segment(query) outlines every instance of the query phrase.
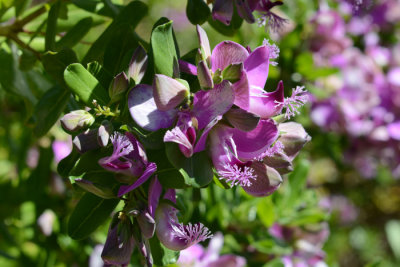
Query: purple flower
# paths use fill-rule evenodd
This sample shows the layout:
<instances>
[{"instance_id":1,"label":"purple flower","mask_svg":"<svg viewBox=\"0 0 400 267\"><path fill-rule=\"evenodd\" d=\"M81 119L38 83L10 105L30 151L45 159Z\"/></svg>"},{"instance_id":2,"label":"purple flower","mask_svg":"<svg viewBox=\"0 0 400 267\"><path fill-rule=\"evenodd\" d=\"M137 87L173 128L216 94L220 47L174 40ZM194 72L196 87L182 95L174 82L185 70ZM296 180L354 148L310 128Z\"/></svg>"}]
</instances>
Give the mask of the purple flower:
<instances>
[{"instance_id":1,"label":"purple flower","mask_svg":"<svg viewBox=\"0 0 400 267\"><path fill-rule=\"evenodd\" d=\"M125 176L119 178L121 182L129 183L130 185L120 187L118 194L119 197L133 190L145 182L157 169L155 163L148 162L146 154L142 146L131 133L128 132L124 135L120 133L116 132L111 138L113 146L113 152L111 156L100 159L99 164L105 169L114 172L123 174Z\"/></svg>"},{"instance_id":2,"label":"purple flower","mask_svg":"<svg viewBox=\"0 0 400 267\"><path fill-rule=\"evenodd\" d=\"M223 245L223 236L221 233L217 233L210 241L209 246L205 249L200 245L197 244L185 249L180 252L180 256L177 263L181 267L216 267L220 266L233 267L244 267L247 261L242 257L230 254L224 255L219 255Z\"/></svg>"},{"instance_id":3,"label":"purple flower","mask_svg":"<svg viewBox=\"0 0 400 267\"><path fill-rule=\"evenodd\" d=\"M212 235L208 229L201 223L184 225L178 221L178 219L176 215L178 211L170 205L165 203L161 203L158 207L155 213L156 226L156 233L158 238L163 245L169 249L179 251L212 237Z\"/></svg>"},{"instance_id":4,"label":"purple flower","mask_svg":"<svg viewBox=\"0 0 400 267\"><path fill-rule=\"evenodd\" d=\"M234 7L234 3L238 13L240 17L247 21L249 23L254 23L256 20L253 14L254 11L258 11L261 16L258 20L259 25L262 26L268 25L273 31L278 31L288 20L281 17L275 13L270 10L276 6L283 5L282 1L258 0L215 0L212 11L212 16L214 20L218 20L227 25L231 23Z\"/></svg>"},{"instance_id":5,"label":"purple flower","mask_svg":"<svg viewBox=\"0 0 400 267\"><path fill-rule=\"evenodd\" d=\"M53 154L54 152L54 158L56 162L57 163L69 155L72 149L71 145L71 141L65 141L55 140L52 144Z\"/></svg>"}]
</instances>

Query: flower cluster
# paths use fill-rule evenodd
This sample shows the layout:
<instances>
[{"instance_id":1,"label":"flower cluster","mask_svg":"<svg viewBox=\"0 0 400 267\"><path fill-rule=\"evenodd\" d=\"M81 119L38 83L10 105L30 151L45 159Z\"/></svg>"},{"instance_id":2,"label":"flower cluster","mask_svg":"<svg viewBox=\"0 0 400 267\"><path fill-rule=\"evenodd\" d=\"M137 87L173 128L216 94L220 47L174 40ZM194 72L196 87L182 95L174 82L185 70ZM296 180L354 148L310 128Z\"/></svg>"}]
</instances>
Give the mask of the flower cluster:
<instances>
[{"instance_id":1,"label":"flower cluster","mask_svg":"<svg viewBox=\"0 0 400 267\"><path fill-rule=\"evenodd\" d=\"M349 136L351 145L347 156L360 171L364 177L371 178L377 174L378 163L392 168L393 177L400 177L400 170L397 164L400 158L400 152L398 144L400 128L400 115L398 111L400 106L399 93L400 62L398 53L399 47L395 45L386 47L380 37L380 32L385 31L400 20L400 16L394 11L400 9L399 2L387 0L377 2L369 12L360 13L352 17L347 24L341 14L331 10L325 10L320 12L313 18L312 22L316 29L316 33L313 37L314 60L320 66L332 66L338 69L337 73L317 80L316 85L329 93L329 97L321 100L314 99L311 116L314 123L326 130L331 130L343 133ZM355 47L351 38L356 36L363 36L364 50Z\"/></svg>"},{"instance_id":2,"label":"flower cluster","mask_svg":"<svg viewBox=\"0 0 400 267\"><path fill-rule=\"evenodd\" d=\"M195 64L179 59L179 69L186 74L197 76L197 81L190 83L186 80L161 74L155 74L151 85L142 83L148 60L144 49L140 47L136 50L130 63L128 74L122 72L115 77L109 88L110 105L101 106L94 102L94 110L78 110L65 115L62 120L63 128L76 135L73 143L80 153L99 150L102 156L98 159L99 173L114 174L114 188L103 187L96 179L89 180L90 176L84 174L74 180L77 185L98 196L106 199L121 198L126 205L114 215L102 254L105 264L127 265L136 246L149 267L153 264L150 241L155 236L166 249L180 251L212 237L211 232L201 223L179 223L175 187L161 179L164 172L176 169L177 175L184 173L186 179L193 174L185 169L189 163L189 168L193 168L193 164L199 164L196 168L207 168L194 160L201 153L210 173L199 187L208 185L215 174L226 187L240 186L249 194L257 197L268 196L278 189L282 181L282 175L292 171L292 162L302 148L311 138L300 124L293 122L283 122L299 113L298 109L309 99L303 86L293 89L292 96L285 98L283 82L279 82L276 90L271 92L265 90L269 67L276 64L279 53L277 46L267 41L252 51L232 41L221 42L211 51L208 38L204 30L198 25L197 30L200 43ZM163 153L167 154L168 164L148 153L148 147L143 146L141 130L149 136L159 134ZM122 126L107 117L118 118L122 116L117 105L127 96L126 114L134 120L130 124ZM244 264L242 259L237 259L239 266ZM193 185L187 182L184 186Z\"/></svg>"},{"instance_id":3,"label":"flower cluster","mask_svg":"<svg viewBox=\"0 0 400 267\"><path fill-rule=\"evenodd\" d=\"M277 6L283 5L283 1L277 0L273 1L269 0L240 0L236 1L230 0L215 0L213 4L212 15L214 19L218 20L227 25L229 25L232 19L234 8L234 4L238 14L238 15L249 23L253 23L257 22L259 26L267 26L275 32L279 30L289 21L270 10Z\"/></svg>"}]
</instances>

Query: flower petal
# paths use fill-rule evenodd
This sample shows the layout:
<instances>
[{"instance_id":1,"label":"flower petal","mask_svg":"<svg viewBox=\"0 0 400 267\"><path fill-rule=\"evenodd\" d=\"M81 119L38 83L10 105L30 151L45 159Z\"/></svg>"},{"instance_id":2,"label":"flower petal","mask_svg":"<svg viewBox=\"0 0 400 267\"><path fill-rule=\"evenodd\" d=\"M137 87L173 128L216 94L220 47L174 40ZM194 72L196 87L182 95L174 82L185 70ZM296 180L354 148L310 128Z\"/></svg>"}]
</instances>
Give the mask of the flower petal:
<instances>
[{"instance_id":1,"label":"flower petal","mask_svg":"<svg viewBox=\"0 0 400 267\"><path fill-rule=\"evenodd\" d=\"M250 87L255 87L263 89L267 80L269 68L269 55L270 57L269 48L265 45L257 48L252 52L244 62L244 68L247 74L248 82L249 80Z\"/></svg>"},{"instance_id":2,"label":"flower petal","mask_svg":"<svg viewBox=\"0 0 400 267\"><path fill-rule=\"evenodd\" d=\"M233 0L216 0L214 3L212 11L212 15L214 20L218 20L227 25L229 25L231 21L233 13Z\"/></svg>"},{"instance_id":3,"label":"flower petal","mask_svg":"<svg viewBox=\"0 0 400 267\"><path fill-rule=\"evenodd\" d=\"M277 115L281 113L282 109L282 105L278 105L275 101L279 102L283 102L284 98L284 90L283 83L284 82L280 81L276 90L272 92L266 93L262 93L260 91L253 89L251 90L250 103L249 107L246 110L255 114L259 116L263 119L266 119Z\"/></svg>"},{"instance_id":4,"label":"flower petal","mask_svg":"<svg viewBox=\"0 0 400 267\"><path fill-rule=\"evenodd\" d=\"M260 120L260 118L252 113L250 113L242 109L235 109L231 108L226 114L225 112L225 117L231 125L235 127L236 129L247 132L252 130L256 128Z\"/></svg>"},{"instance_id":5,"label":"flower petal","mask_svg":"<svg viewBox=\"0 0 400 267\"><path fill-rule=\"evenodd\" d=\"M205 91L200 91L194 94L193 108L192 113L196 117L198 121L198 125L199 129L202 129L210 123L214 119L218 116L222 115L226 112L232 107L234 100L234 94L231 86L228 81L224 81L217 85L211 90Z\"/></svg>"},{"instance_id":6,"label":"flower petal","mask_svg":"<svg viewBox=\"0 0 400 267\"><path fill-rule=\"evenodd\" d=\"M164 136L163 142L174 142L180 145L180 149L183 154L187 157L191 157L193 153L193 147L187 136L182 132L181 128L178 126L170 130L168 130Z\"/></svg>"},{"instance_id":7,"label":"flower petal","mask_svg":"<svg viewBox=\"0 0 400 267\"><path fill-rule=\"evenodd\" d=\"M252 169L254 169L257 176L256 180L253 180L250 186L243 186L243 189L249 194L256 197L268 196L278 189L282 182L282 178L278 172L273 168L269 167L261 162L254 161L251 166Z\"/></svg>"},{"instance_id":8,"label":"flower petal","mask_svg":"<svg viewBox=\"0 0 400 267\"><path fill-rule=\"evenodd\" d=\"M278 129L273 120L261 120L257 126L254 130L247 132L235 129L232 130L233 135L233 139L236 145L237 152L239 158L251 160L258 156L269 148L274 141L278 138Z\"/></svg>"},{"instance_id":9,"label":"flower petal","mask_svg":"<svg viewBox=\"0 0 400 267\"><path fill-rule=\"evenodd\" d=\"M143 172L142 176L137 179L136 182L131 185L125 185L120 187L118 193L118 197L120 197L125 194L133 190L141 185L148 180L151 175L157 170L157 167L155 163L151 162L147 167L145 171Z\"/></svg>"},{"instance_id":10,"label":"flower petal","mask_svg":"<svg viewBox=\"0 0 400 267\"><path fill-rule=\"evenodd\" d=\"M222 116L218 116L210 122L204 129L199 139L196 144L194 149L194 153L196 153L204 150L206 146L206 141L209 133L213 126L214 127L218 122L218 121L222 119Z\"/></svg>"},{"instance_id":11,"label":"flower petal","mask_svg":"<svg viewBox=\"0 0 400 267\"><path fill-rule=\"evenodd\" d=\"M211 51L210 47L209 40L206 33L202 27L198 25L196 25L197 34L199 39L200 51L201 54L205 53L204 54L204 60L206 60L207 64L210 64L211 56Z\"/></svg>"},{"instance_id":12,"label":"flower petal","mask_svg":"<svg viewBox=\"0 0 400 267\"><path fill-rule=\"evenodd\" d=\"M162 128L169 128L173 123L176 118L177 112L176 110L170 110L166 112L158 110L153 97L153 90L151 86L142 84L133 88L130 92L128 96L128 105L131 116L138 125L144 129L150 131L155 131Z\"/></svg>"},{"instance_id":13,"label":"flower petal","mask_svg":"<svg viewBox=\"0 0 400 267\"><path fill-rule=\"evenodd\" d=\"M162 187L156 175L152 180L149 187L148 196L148 208L150 215L154 218L155 211L158 205L160 196L161 196L162 191Z\"/></svg>"},{"instance_id":14,"label":"flower petal","mask_svg":"<svg viewBox=\"0 0 400 267\"><path fill-rule=\"evenodd\" d=\"M187 73L193 75L197 75L197 70L196 66L190 63L180 59L178 60L179 64L179 68L181 71L182 72Z\"/></svg>"},{"instance_id":15,"label":"flower petal","mask_svg":"<svg viewBox=\"0 0 400 267\"><path fill-rule=\"evenodd\" d=\"M248 51L244 47L239 44L232 41L224 41L215 46L212 52L211 62L212 64L212 71L214 72L218 69L222 70L231 64L244 62L249 55Z\"/></svg>"}]
</instances>

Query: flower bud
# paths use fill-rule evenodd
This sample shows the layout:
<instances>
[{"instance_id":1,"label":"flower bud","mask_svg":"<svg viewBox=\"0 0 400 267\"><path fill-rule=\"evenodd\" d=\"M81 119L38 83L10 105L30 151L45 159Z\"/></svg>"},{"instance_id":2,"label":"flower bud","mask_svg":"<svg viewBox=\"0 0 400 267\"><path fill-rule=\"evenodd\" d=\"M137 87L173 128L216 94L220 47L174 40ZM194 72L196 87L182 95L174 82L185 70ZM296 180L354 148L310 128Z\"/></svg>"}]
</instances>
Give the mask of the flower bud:
<instances>
[{"instance_id":1,"label":"flower bud","mask_svg":"<svg viewBox=\"0 0 400 267\"><path fill-rule=\"evenodd\" d=\"M111 101L111 103L114 103L120 101L123 97L129 87L129 81L125 73L123 71L116 76L115 76L109 88L109 94Z\"/></svg>"},{"instance_id":2,"label":"flower bud","mask_svg":"<svg viewBox=\"0 0 400 267\"><path fill-rule=\"evenodd\" d=\"M89 129L84 132L76 136L73 140L73 144L76 149L81 153L84 153L88 151L96 149L100 147L97 141L98 130L96 129Z\"/></svg>"},{"instance_id":3,"label":"flower bud","mask_svg":"<svg viewBox=\"0 0 400 267\"><path fill-rule=\"evenodd\" d=\"M155 102L158 109L162 111L167 111L172 109L179 105L189 94L189 86L186 81L182 80L177 80L161 74L156 74L154 79L153 86L153 93Z\"/></svg>"},{"instance_id":4,"label":"flower bud","mask_svg":"<svg viewBox=\"0 0 400 267\"><path fill-rule=\"evenodd\" d=\"M197 70L197 75L199 82L200 86L203 88L209 89L214 87L214 85L212 77L209 69L205 61L201 61L198 63Z\"/></svg>"},{"instance_id":5,"label":"flower bud","mask_svg":"<svg viewBox=\"0 0 400 267\"><path fill-rule=\"evenodd\" d=\"M135 51L129 64L128 76L128 80L132 78L135 82L135 84L139 84L143 77L145 73L147 67L148 61L148 57L143 47L139 45L137 49Z\"/></svg>"},{"instance_id":6,"label":"flower bud","mask_svg":"<svg viewBox=\"0 0 400 267\"><path fill-rule=\"evenodd\" d=\"M154 235L156 224L155 226L155 221L148 211L147 210L143 210L136 218L140 228L142 234L144 238L149 239Z\"/></svg>"},{"instance_id":7,"label":"flower bud","mask_svg":"<svg viewBox=\"0 0 400 267\"><path fill-rule=\"evenodd\" d=\"M106 264L115 265L127 265L130 261L131 255L133 251L134 247L134 240L132 231L132 224L130 220L126 215L119 211L114 217L110 225L107 237L101 256L103 260Z\"/></svg>"},{"instance_id":8,"label":"flower bud","mask_svg":"<svg viewBox=\"0 0 400 267\"><path fill-rule=\"evenodd\" d=\"M267 165L277 170L281 175L286 174L294 170L293 169L292 161L286 154L282 153L275 153L273 156L269 157L268 156L264 158L263 162Z\"/></svg>"},{"instance_id":9,"label":"flower bud","mask_svg":"<svg viewBox=\"0 0 400 267\"><path fill-rule=\"evenodd\" d=\"M69 132L73 132L90 127L93 123L94 123L95 119L90 113L84 110L76 110L62 116L64 117L60 120L62 126L65 130Z\"/></svg>"},{"instance_id":10,"label":"flower bud","mask_svg":"<svg viewBox=\"0 0 400 267\"><path fill-rule=\"evenodd\" d=\"M202 27L198 25L197 24L196 28L199 41L201 59L205 61L209 68L211 65L211 51L210 47L209 40L206 33Z\"/></svg>"},{"instance_id":11,"label":"flower bud","mask_svg":"<svg viewBox=\"0 0 400 267\"><path fill-rule=\"evenodd\" d=\"M98 129L97 141L101 147L106 147L110 138L110 136L113 131L113 126L109 121L105 120L104 120L101 125Z\"/></svg>"},{"instance_id":12,"label":"flower bud","mask_svg":"<svg viewBox=\"0 0 400 267\"><path fill-rule=\"evenodd\" d=\"M294 122L287 122L279 124L278 129L280 133L280 137L278 139L284 146L284 152L290 159L294 159L305 144L311 140L311 138L305 130L301 124Z\"/></svg>"},{"instance_id":13,"label":"flower bud","mask_svg":"<svg viewBox=\"0 0 400 267\"><path fill-rule=\"evenodd\" d=\"M257 178L251 181L251 185L247 186L242 186L245 191L249 194L256 197L268 196L277 190L282 182L282 178L280 174L275 169L270 167L266 165L261 162L256 161L252 163L251 167L256 172Z\"/></svg>"}]
</instances>

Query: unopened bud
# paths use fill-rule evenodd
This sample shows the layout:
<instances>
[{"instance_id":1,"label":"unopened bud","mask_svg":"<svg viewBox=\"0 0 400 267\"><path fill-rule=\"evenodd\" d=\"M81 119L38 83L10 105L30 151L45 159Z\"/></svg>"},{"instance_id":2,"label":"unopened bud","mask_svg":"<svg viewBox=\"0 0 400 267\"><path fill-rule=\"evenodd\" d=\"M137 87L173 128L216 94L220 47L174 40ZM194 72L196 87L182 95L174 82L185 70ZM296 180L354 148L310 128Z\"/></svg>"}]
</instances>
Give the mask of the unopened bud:
<instances>
[{"instance_id":1,"label":"unopened bud","mask_svg":"<svg viewBox=\"0 0 400 267\"><path fill-rule=\"evenodd\" d=\"M275 153L273 156L269 157L268 156L264 158L263 162L269 166L277 170L281 175L286 174L294 170L293 169L292 161L286 154L282 153Z\"/></svg>"},{"instance_id":2,"label":"unopened bud","mask_svg":"<svg viewBox=\"0 0 400 267\"><path fill-rule=\"evenodd\" d=\"M100 146L103 147L107 146L108 142L113 131L113 126L109 121L105 120L104 120L98 129L98 131L97 140Z\"/></svg>"},{"instance_id":3,"label":"unopened bud","mask_svg":"<svg viewBox=\"0 0 400 267\"><path fill-rule=\"evenodd\" d=\"M198 63L197 70L197 75L199 82L200 86L203 88L209 89L214 87L214 85L212 77L209 69L205 61L201 61Z\"/></svg>"},{"instance_id":4,"label":"unopened bud","mask_svg":"<svg viewBox=\"0 0 400 267\"><path fill-rule=\"evenodd\" d=\"M156 224L155 226L155 221L148 211L147 210L143 210L136 218L138 223L142 234L146 239L150 239L154 235Z\"/></svg>"},{"instance_id":5,"label":"unopened bud","mask_svg":"<svg viewBox=\"0 0 400 267\"><path fill-rule=\"evenodd\" d=\"M134 241L132 228L132 224L129 218L121 212L115 215L110 225L108 232L107 238L101 256L103 260L106 264L115 265L128 265L134 248Z\"/></svg>"},{"instance_id":6,"label":"unopened bud","mask_svg":"<svg viewBox=\"0 0 400 267\"><path fill-rule=\"evenodd\" d=\"M100 147L97 141L97 136L98 130L96 129L89 129L84 132L76 136L73 140L73 144L77 150L81 153L84 153L88 151L96 149Z\"/></svg>"},{"instance_id":7,"label":"unopened bud","mask_svg":"<svg viewBox=\"0 0 400 267\"><path fill-rule=\"evenodd\" d=\"M189 94L189 86L186 81L171 78L165 75L160 74L156 74L154 79L153 86L153 93L155 102L158 109L162 111L167 111L172 109L179 105Z\"/></svg>"},{"instance_id":8,"label":"unopened bud","mask_svg":"<svg viewBox=\"0 0 400 267\"><path fill-rule=\"evenodd\" d=\"M280 174L275 169L268 166L261 162L256 161L252 163L251 167L257 175L257 179L251 181L251 185L247 186L243 186L243 189L249 194L256 197L268 196L277 190L282 182L282 178Z\"/></svg>"},{"instance_id":9,"label":"unopened bud","mask_svg":"<svg viewBox=\"0 0 400 267\"><path fill-rule=\"evenodd\" d=\"M129 87L129 81L125 73L123 71L116 76L115 76L109 88L109 95L112 103L114 103L120 101L123 97Z\"/></svg>"},{"instance_id":10,"label":"unopened bud","mask_svg":"<svg viewBox=\"0 0 400 267\"><path fill-rule=\"evenodd\" d=\"M128 76L128 80L132 78L135 82L135 84L139 84L143 77L145 73L147 67L148 61L148 57L143 47L139 45L137 49L135 51L129 64Z\"/></svg>"},{"instance_id":11,"label":"unopened bud","mask_svg":"<svg viewBox=\"0 0 400 267\"><path fill-rule=\"evenodd\" d=\"M89 127L94 123L95 119L93 115L92 115L88 112L84 110L76 110L62 116L64 117L60 120L62 126L66 131L70 132L74 132L80 130L85 129Z\"/></svg>"},{"instance_id":12,"label":"unopened bud","mask_svg":"<svg viewBox=\"0 0 400 267\"><path fill-rule=\"evenodd\" d=\"M279 124L278 129L280 133L280 137L278 139L284 146L284 152L290 159L294 159L305 144L311 140L311 138L305 130L301 124L294 122L287 122Z\"/></svg>"}]
</instances>

